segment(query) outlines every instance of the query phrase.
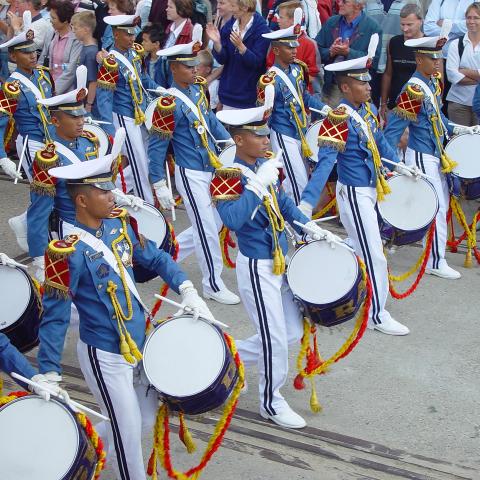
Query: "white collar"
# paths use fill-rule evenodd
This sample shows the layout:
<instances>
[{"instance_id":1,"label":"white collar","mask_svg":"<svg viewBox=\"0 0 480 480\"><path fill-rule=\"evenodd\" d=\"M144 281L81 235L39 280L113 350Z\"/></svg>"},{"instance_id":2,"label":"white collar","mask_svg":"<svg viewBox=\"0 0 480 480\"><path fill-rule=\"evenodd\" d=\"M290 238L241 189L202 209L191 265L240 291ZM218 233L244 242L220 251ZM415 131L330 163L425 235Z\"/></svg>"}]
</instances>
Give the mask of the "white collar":
<instances>
[{"instance_id":1,"label":"white collar","mask_svg":"<svg viewBox=\"0 0 480 480\"><path fill-rule=\"evenodd\" d=\"M186 19L176 28L172 32L176 39L177 38L178 38L180 34L186 23L187 19Z\"/></svg>"},{"instance_id":2,"label":"white collar","mask_svg":"<svg viewBox=\"0 0 480 480\"><path fill-rule=\"evenodd\" d=\"M243 36L246 33L253 23L254 17L254 15L253 15L245 27L244 31L242 33ZM239 25L239 21L237 18L232 26L232 31L239 32L240 28Z\"/></svg>"}]
</instances>

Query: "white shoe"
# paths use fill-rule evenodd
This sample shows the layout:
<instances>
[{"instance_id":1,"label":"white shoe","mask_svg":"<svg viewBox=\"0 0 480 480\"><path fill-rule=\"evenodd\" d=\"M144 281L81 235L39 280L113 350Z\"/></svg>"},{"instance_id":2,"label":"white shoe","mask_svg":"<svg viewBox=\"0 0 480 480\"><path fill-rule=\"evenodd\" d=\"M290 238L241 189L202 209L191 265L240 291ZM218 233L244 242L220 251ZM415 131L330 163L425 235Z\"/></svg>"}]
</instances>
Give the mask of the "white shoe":
<instances>
[{"instance_id":1,"label":"white shoe","mask_svg":"<svg viewBox=\"0 0 480 480\"><path fill-rule=\"evenodd\" d=\"M383 321L379 324L375 324L371 321L367 324L367 328L371 330L376 330L381 332L385 334L392 335L401 336L409 334L410 330L405 326L399 322L390 317L388 320Z\"/></svg>"},{"instance_id":2,"label":"white shoe","mask_svg":"<svg viewBox=\"0 0 480 480\"><path fill-rule=\"evenodd\" d=\"M216 292L203 292L204 298L213 300L217 302L222 304L233 305L240 303L240 298L232 292L225 288Z\"/></svg>"},{"instance_id":3,"label":"white shoe","mask_svg":"<svg viewBox=\"0 0 480 480\"><path fill-rule=\"evenodd\" d=\"M426 268L425 273L430 274L428 275L433 275L446 279L457 279L461 278L461 274L446 264L445 264L440 267L441 268L436 269L430 268Z\"/></svg>"},{"instance_id":4,"label":"white shoe","mask_svg":"<svg viewBox=\"0 0 480 480\"><path fill-rule=\"evenodd\" d=\"M279 413L275 415L270 415L264 411L260 409L260 415L265 419L271 420L278 425L285 428L299 429L306 427L306 421L299 415L295 412L287 405L287 408Z\"/></svg>"},{"instance_id":5,"label":"white shoe","mask_svg":"<svg viewBox=\"0 0 480 480\"><path fill-rule=\"evenodd\" d=\"M26 211L20 215L9 219L8 223L10 227L14 233L16 237L17 242L22 251L27 252L29 251L27 239L27 230Z\"/></svg>"}]
</instances>

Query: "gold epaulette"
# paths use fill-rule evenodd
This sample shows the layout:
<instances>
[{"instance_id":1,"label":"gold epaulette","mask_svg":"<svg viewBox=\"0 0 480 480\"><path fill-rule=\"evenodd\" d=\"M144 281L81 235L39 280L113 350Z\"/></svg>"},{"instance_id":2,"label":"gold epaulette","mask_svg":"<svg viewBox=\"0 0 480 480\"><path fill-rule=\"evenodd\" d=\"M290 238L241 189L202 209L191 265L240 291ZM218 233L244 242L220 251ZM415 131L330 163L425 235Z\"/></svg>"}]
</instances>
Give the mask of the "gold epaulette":
<instances>
[{"instance_id":1,"label":"gold epaulette","mask_svg":"<svg viewBox=\"0 0 480 480\"><path fill-rule=\"evenodd\" d=\"M165 95L159 97L154 111L152 117L152 126L149 132L159 135L163 138L168 139L172 137L175 126L174 112L176 105L175 97L172 95Z\"/></svg>"},{"instance_id":2,"label":"gold epaulette","mask_svg":"<svg viewBox=\"0 0 480 480\"><path fill-rule=\"evenodd\" d=\"M393 112L400 117L413 121L417 121L417 116L421 109L424 97L424 93L420 86L413 84L408 84L398 97Z\"/></svg>"},{"instance_id":3,"label":"gold epaulette","mask_svg":"<svg viewBox=\"0 0 480 480\"><path fill-rule=\"evenodd\" d=\"M50 296L55 296L67 299L70 286L70 278L68 258L75 250L75 245L79 240L78 235L70 235L62 240L52 240L48 246L45 257L45 293Z\"/></svg>"},{"instance_id":4,"label":"gold epaulette","mask_svg":"<svg viewBox=\"0 0 480 480\"><path fill-rule=\"evenodd\" d=\"M226 168L219 168L215 170L215 175L210 184L210 193L213 201L215 202L220 201L235 200L239 198L243 191L243 186L241 181L242 175L242 171L237 168L228 167Z\"/></svg>"},{"instance_id":5,"label":"gold epaulette","mask_svg":"<svg viewBox=\"0 0 480 480\"><path fill-rule=\"evenodd\" d=\"M49 174L48 170L57 166L59 162L59 158L56 152L54 143L47 143L44 148L37 151L35 155L32 168L33 170L33 178L30 186L31 190L41 195L55 196L56 192L56 184L57 180Z\"/></svg>"},{"instance_id":6,"label":"gold epaulette","mask_svg":"<svg viewBox=\"0 0 480 480\"><path fill-rule=\"evenodd\" d=\"M115 89L118 81L119 76L118 67L119 69L118 63L114 55L110 54L104 58L101 66L98 72L97 79L97 83L100 88L111 89L111 90Z\"/></svg>"},{"instance_id":7,"label":"gold epaulette","mask_svg":"<svg viewBox=\"0 0 480 480\"><path fill-rule=\"evenodd\" d=\"M300 66L301 68L305 79L308 79L309 69L308 65L304 62L296 58L294 62Z\"/></svg>"},{"instance_id":8,"label":"gold epaulette","mask_svg":"<svg viewBox=\"0 0 480 480\"><path fill-rule=\"evenodd\" d=\"M331 110L323 121L319 129L318 142L319 147L324 146L328 146L340 151L344 151L348 137L348 121L349 115L344 107L338 107Z\"/></svg>"},{"instance_id":9,"label":"gold epaulette","mask_svg":"<svg viewBox=\"0 0 480 480\"><path fill-rule=\"evenodd\" d=\"M145 49L144 48L141 44L134 42L133 45L133 49L140 57L144 57L145 53Z\"/></svg>"},{"instance_id":10,"label":"gold epaulette","mask_svg":"<svg viewBox=\"0 0 480 480\"><path fill-rule=\"evenodd\" d=\"M128 212L126 209L116 207L118 208L114 208L110 214L109 218L112 219L118 218L121 219L128 218Z\"/></svg>"},{"instance_id":11,"label":"gold epaulette","mask_svg":"<svg viewBox=\"0 0 480 480\"><path fill-rule=\"evenodd\" d=\"M99 140L97 136L92 132L88 130L84 130L80 136L81 137L85 138L92 142L95 146L96 147L98 147L99 143Z\"/></svg>"},{"instance_id":12,"label":"gold epaulette","mask_svg":"<svg viewBox=\"0 0 480 480\"><path fill-rule=\"evenodd\" d=\"M194 84L204 86L202 87L207 87L207 81L204 77L197 75L194 78Z\"/></svg>"},{"instance_id":13,"label":"gold epaulette","mask_svg":"<svg viewBox=\"0 0 480 480\"><path fill-rule=\"evenodd\" d=\"M275 154L273 151L268 150L268 151L265 152L264 158L269 159L270 159L274 158Z\"/></svg>"},{"instance_id":14,"label":"gold epaulette","mask_svg":"<svg viewBox=\"0 0 480 480\"><path fill-rule=\"evenodd\" d=\"M50 68L43 65L37 64L37 66L35 67L37 70L41 70L50 72Z\"/></svg>"},{"instance_id":15,"label":"gold epaulette","mask_svg":"<svg viewBox=\"0 0 480 480\"><path fill-rule=\"evenodd\" d=\"M257 105L260 106L264 104L265 98L265 88L270 84L274 85L275 83L276 72L270 71L265 74L261 76L257 84Z\"/></svg>"}]
</instances>

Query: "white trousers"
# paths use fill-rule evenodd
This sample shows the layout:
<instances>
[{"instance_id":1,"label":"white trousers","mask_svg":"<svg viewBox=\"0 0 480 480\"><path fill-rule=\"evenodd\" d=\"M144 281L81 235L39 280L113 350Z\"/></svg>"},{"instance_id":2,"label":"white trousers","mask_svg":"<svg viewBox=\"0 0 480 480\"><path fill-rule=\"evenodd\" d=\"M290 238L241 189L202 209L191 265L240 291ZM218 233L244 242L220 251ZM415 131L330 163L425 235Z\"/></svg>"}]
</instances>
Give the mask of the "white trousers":
<instances>
[{"instance_id":1,"label":"white trousers","mask_svg":"<svg viewBox=\"0 0 480 480\"><path fill-rule=\"evenodd\" d=\"M127 191L133 190L134 194L152 205L154 203L152 190L149 180L148 159L142 132L140 125L135 125L135 120L129 117L114 113L113 118L113 123L116 130L121 127L125 128L126 132L126 139L121 153L128 158L129 164L124 170L124 176L127 187ZM117 186L121 188L120 177L117 180Z\"/></svg>"},{"instance_id":2,"label":"white trousers","mask_svg":"<svg viewBox=\"0 0 480 480\"><path fill-rule=\"evenodd\" d=\"M158 397L156 391L141 383L140 366L134 367L125 360L122 355L103 351L88 345L79 340L77 344L77 349L80 366L88 386L100 407L102 413L110 418L110 422L102 422L97 425L97 430L103 437L108 460L116 467L117 478L123 480L146 480L146 470L143 459L142 446L142 431L151 432L153 427L158 406Z\"/></svg>"},{"instance_id":3,"label":"white trousers","mask_svg":"<svg viewBox=\"0 0 480 480\"><path fill-rule=\"evenodd\" d=\"M175 165L175 172L176 187L182 198L192 226L192 234L187 230L178 236L180 258L184 259L186 255L192 252L192 243L202 275L202 283L204 292L213 293L226 288L221 278L223 267L223 261L218 233L219 227L222 223L217 211L212 202L209 189L212 178L212 173L187 169Z\"/></svg>"},{"instance_id":4,"label":"white trousers","mask_svg":"<svg viewBox=\"0 0 480 480\"><path fill-rule=\"evenodd\" d=\"M383 245L380 234L376 209L377 197L376 189L371 187L352 187L337 182L336 192L340 218L354 249L356 253L365 263L367 272L372 284L372 303L369 315L370 322L380 324L390 318L390 314L385 308L386 301L389 293L387 261L383 252Z\"/></svg>"},{"instance_id":5,"label":"white trousers","mask_svg":"<svg viewBox=\"0 0 480 480\"><path fill-rule=\"evenodd\" d=\"M273 261L250 259L239 252L236 261L236 273L240 297L250 319L258 333L244 340L237 340L237 347L241 358L246 367L254 365L258 365L260 408L270 415L278 414L287 404L280 392L280 388L286 383L288 369L288 345L299 342L303 333L303 326L301 313L286 282L285 275L274 275L272 271Z\"/></svg>"},{"instance_id":6,"label":"white trousers","mask_svg":"<svg viewBox=\"0 0 480 480\"><path fill-rule=\"evenodd\" d=\"M433 239L431 252L428 260L427 267L436 269L440 268L446 264L445 256L447 237L447 224L446 217L449 206L449 202L450 196L446 177L441 171L441 162L439 158L428 154L424 154L407 148L405 158L405 163L410 166L416 165L421 171L430 176L429 180L434 187L438 197L439 203L439 209L436 218L435 230Z\"/></svg>"},{"instance_id":7,"label":"white trousers","mask_svg":"<svg viewBox=\"0 0 480 480\"><path fill-rule=\"evenodd\" d=\"M45 146L45 144L28 138L24 156L22 160L22 166L25 172L30 183L32 182L32 165L35 157L35 153L39 150ZM18 134L16 141L16 148L18 157L20 158L25 142L25 140L22 135Z\"/></svg>"},{"instance_id":8,"label":"white trousers","mask_svg":"<svg viewBox=\"0 0 480 480\"><path fill-rule=\"evenodd\" d=\"M300 202L302 193L308 182L308 175L304 160L303 160L300 141L288 136L279 133L272 129L270 136L271 146L272 150L276 153L283 150L282 160L285 177L283 184L286 194L294 201L297 206Z\"/></svg>"}]
</instances>

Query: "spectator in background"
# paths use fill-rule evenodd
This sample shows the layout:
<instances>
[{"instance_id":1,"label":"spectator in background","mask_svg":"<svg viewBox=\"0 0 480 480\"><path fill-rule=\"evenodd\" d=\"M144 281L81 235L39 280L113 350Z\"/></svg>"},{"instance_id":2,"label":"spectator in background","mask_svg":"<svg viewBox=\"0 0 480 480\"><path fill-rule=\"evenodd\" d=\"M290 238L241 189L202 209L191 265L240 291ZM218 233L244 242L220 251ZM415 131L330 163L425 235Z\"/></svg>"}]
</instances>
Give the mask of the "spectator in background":
<instances>
[{"instance_id":1,"label":"spectator in background","mask_svg":"<svg viewBox=\"0 0 480 480\"><path fill-rule=\"evenodd\" d=\"M152 0L151 10L149 16L149 23L160 24L165 31L170 22L167 17L166 11L167 7L167 0Z\"/></svg>"},{"instance_id":2,"label":"spectator in background","mask_svg":"<svg viewBox=\"0 0 480 480\"><path fill-rule=\"evenodd\" d=\"M162 28L159 24L152 24L146 26L142 31L142 44L146 52L145 60L147 72L152 79L159 85L165 88L169 88L171 85L171 74L166 61L157 55L157 51L161 49L161 45L165 42L165 35ZM167 84L168 77L170 79Z\"/></svg>"},{"instance_id":3,"label":"spectator in background","mask_svg":"<svg viewBox=\"0 0 480 480\"><path fill-rule=\"evenodd\" d=\"M318 3L314 0L298 0L303 11L304 17L303 23L308 36L315 38L321 28L322 22L321 23L318 7ZM268 15L268 25L271 30L276 30L281 29L279 22L279 7L288 0L276 0L271 10Z\"/></svg>"},{"instance_id":4,"label":"spectator in background","mask_svg":"<svg viewBox=\"0 0 480 480\"><path fill-rule=\"evenodd\" d=\"M76 39L69 24L74 13L74 5L68 0L51 0L48 4L52 26L55 32L52 41L46 39L44 47L39 59L39 63L49 67L51 76L54 82L56 96L72 90L75 86L75 74L82 48L82 44Z\"/></svg>"},{"instance_id":5,"label":"spectator in background","mask_svg":"<svg viewBox=\"0 0 480 480\"><path fill-rule=\"evenodd\" d=\"M316 38L322 61L324 65L367 55L369 41L373 33L378 33L381 37L382 31L380 26L363 12L366 0L339 0L339 14L332 17L325 23ZM325 72L323 92L324 92L323 101L332 107L337 105L342 97L334 79L333 72ZM375 70L378 66L381 46L379 42L372 67Z\"/></svg>"},{"instance_id":6,"label":"spectator in background","mask_svg":"<svg viewBox=\"0 0 480 480\"><path fill-rule=\"evenodd\" d=\"M141 28L143 29L149 22L149 16L151 8L152 2L152 0L139 0L136 7L136 11L138 14L141 20Z\"/></svg>"},{"instance_id":7,"label":"spectator in background","mask_svg":"<svg viewBox=\"0 0 480 480\"><path fill-rule=\"evenodd\" d=\"M303 29L297 39L299 43L297 50L296 58L307 65L309 77L306 81L309 91L313 94L313 83L318 81L318 77L320 69L320 59L317 47L315 41L308 37ZM296 8L301 8L301 3L294 0L280 4L278 12L278 24L280 29L286 29L294 24L294 13ZM266 66L268 70L275 63L275 56L271 48L267 57Z\"/></svg>"},{"instance_id":8,"label":"spectator in background","mask_svg":"<svg viewBox=\"0 0 480 480\"><path fill-rule=\"evenodd\" d=\"M217 9L214 24L220 31L224 25L232 18L232 6L230 0L219 0L217 4Z\"/></svg>"},{"instance_id":9,"label":"spectator in background","mask_svg":"<svg viewBox=\"0 0 480 480\"><path fill-rule=\"evenodd\" d=\"M405 5L400 12L400 28L403 34L395 36L391 39L387 47L387 62L385 71L382 77L381 97L379 113L383 123L387 122L387 109L390 110L395 107L396 100L403 86L411 77L416 69L415 55L413 49L404 45L405 40L423 37L422 27L423 23L423 19L421 7L414 3L410 3Z\"/></svg>"},{"instance_id":10,"label":"spectator in background","mask_svg":"<svg viewBox=\"0 0 480 480\"><path fill-rule=\"evenodd\" d=\"M46 18L41 15L42 5L41 0L17 0L17 15L10 15L10 21L12 29L11 36L17 35L23 29L23 14L26 10L31 12L32 20L31 28L34 32L34 39L33 41L39 54L42 52L46 41L49 41L53 36L54 32L49 18Z\"/></svg>"},{"instance_id":11,"label":"spectator in background","mask_svg":"<svg viewBox=\"0 0 480 480\"><path fill-rule=\"evenodd\" d=\"M333 14L333 4L336 2L333 0L317 0L317 7L319 14L320 19L322 26Z\"/></svg>"},{"instance_id":12,"label":"spectator in background","mask_svg":"<svg viewBox=\"0 0 480 480\"><path fill-rule=\"evenodd\" d=\"M473 101L472 103L472 107L473 111L477 118L478 119L480 119L480 82L476 87L474 93Z\"/></svg>"},{"instance_id":13,"label":"spectator in background","mask_svg":"<svg viewBox=\"0 0 480 480\"><path fill-rule=\"evenodd\" d=\"M424 25L424 32L426 36L439 36L444 19L449 19L453 21L452 29L449 35L449 39L443 48L443 55L446 59L450 42L466 33L465 11L469 5L473 3L473 0L432 0L426 15Z\"/></svg>"},{"instance_id":14,"label":"spectator in background","mask_svg":"<svg viewBox=\"0 0 480 480\"><path fill-rule=\"evenodd\" d=\"M467 34L459 38L452 41L448 53L446 67L447 78L452 84L446 98L448 102L448 118L453 122L462 125L471 126L479 124L478 119L474 113L472 108L473 98L480 79L480 3L472 3L467 9L465 14L467 30Z\"/></svg>"},{"instance_id":15,"label":"spectator in background","mask_svg":"<svg viewBox=\"0 0 480 480\"><path fill-rule=\"evenodd\" d=\"M9 13L14 14L16 7L16 0L7 0L6 4L1 6L0 11L0 44L5 43L9 38L10 21L9 17ZM0 50L0 81L4 81L9 75L9 70L8 65L9 61L8 56L8 48L4 48Z\"/></svg>"},{"instance_id":16,"label":"spectator in background","mask_svg":"<svg viewBox=\"0 0 480 480\"><path fill-rule=\"evenodd\" d=\"M87 66L87 82L88 94L85 109L94 117L98 117L98 112L95 104L96 90L96 82L98 69L98 65L96 61L96 55L98 51L98 45L92 34L95 30L96 24L95 14L91 11L82 11L73 15L71 22L72 30L75 36L82 44L82 48L78 64Z\"/></svg>"},{"instance_id":17,"label":"spectator in background","mask_svg":"<svg viewBox=\"0 0 480 480\"><path fill-rule=\"evenodd\" d=\"M108 8L108 15L112 16L119 15L133 15L135 12L135 4L133 0L107 0ZM108 51L113 47L114 42L112 26L107 24L103 34L101 38L101 49ZM135 35L137 35L141 32L140 28L136 27Z\"/></svg>"},{"instance_id":18,"label":"spectator in background","mask_svg":"<svg viewBox=\"0 0 480 480\"><path fill-rule=\"evenodd\" d=\"M193 15L193 0L168 0L167 5L167 17L171 22L167 27L165 31L166 39L162 48L168 48L174 45L181 44L189 44L192 40L193 24L191 18Z\"/></svg>"},{"instance_id":19,"label":"spectator in background","mask_svg":"<svg viewBox=\"0 0 480 480\"><path fill-rule=\"evenodd\" d=\"M201 50L198 55L200 62L196 70L198 75L206 79L208 84L209 100L211 109L214 110L216 109L219 103L218 91L219 85L219 79L214 79L209 82L209 77L212 75L214 59L210 51L206 50Z\"/></svg>"},{"instance_id":20,"label":"spectator in background","mask_svg":"<svg viewBox=\"0 0 480 480\"><path fill-rule=\"evenodd\" d=\"M256 0L232 0L233 16L225 25L220 32L211 22L207 26L207 35L213 42L214 48L212 52L215 59L224 67L220 78L219 97L224 109L235 109L251 108L256 106L257 95L256 88L258 79L265 71L265 60L270 41L261 35L270 31L264 19L256 10Z\"/></svg>"}]
</instances>

